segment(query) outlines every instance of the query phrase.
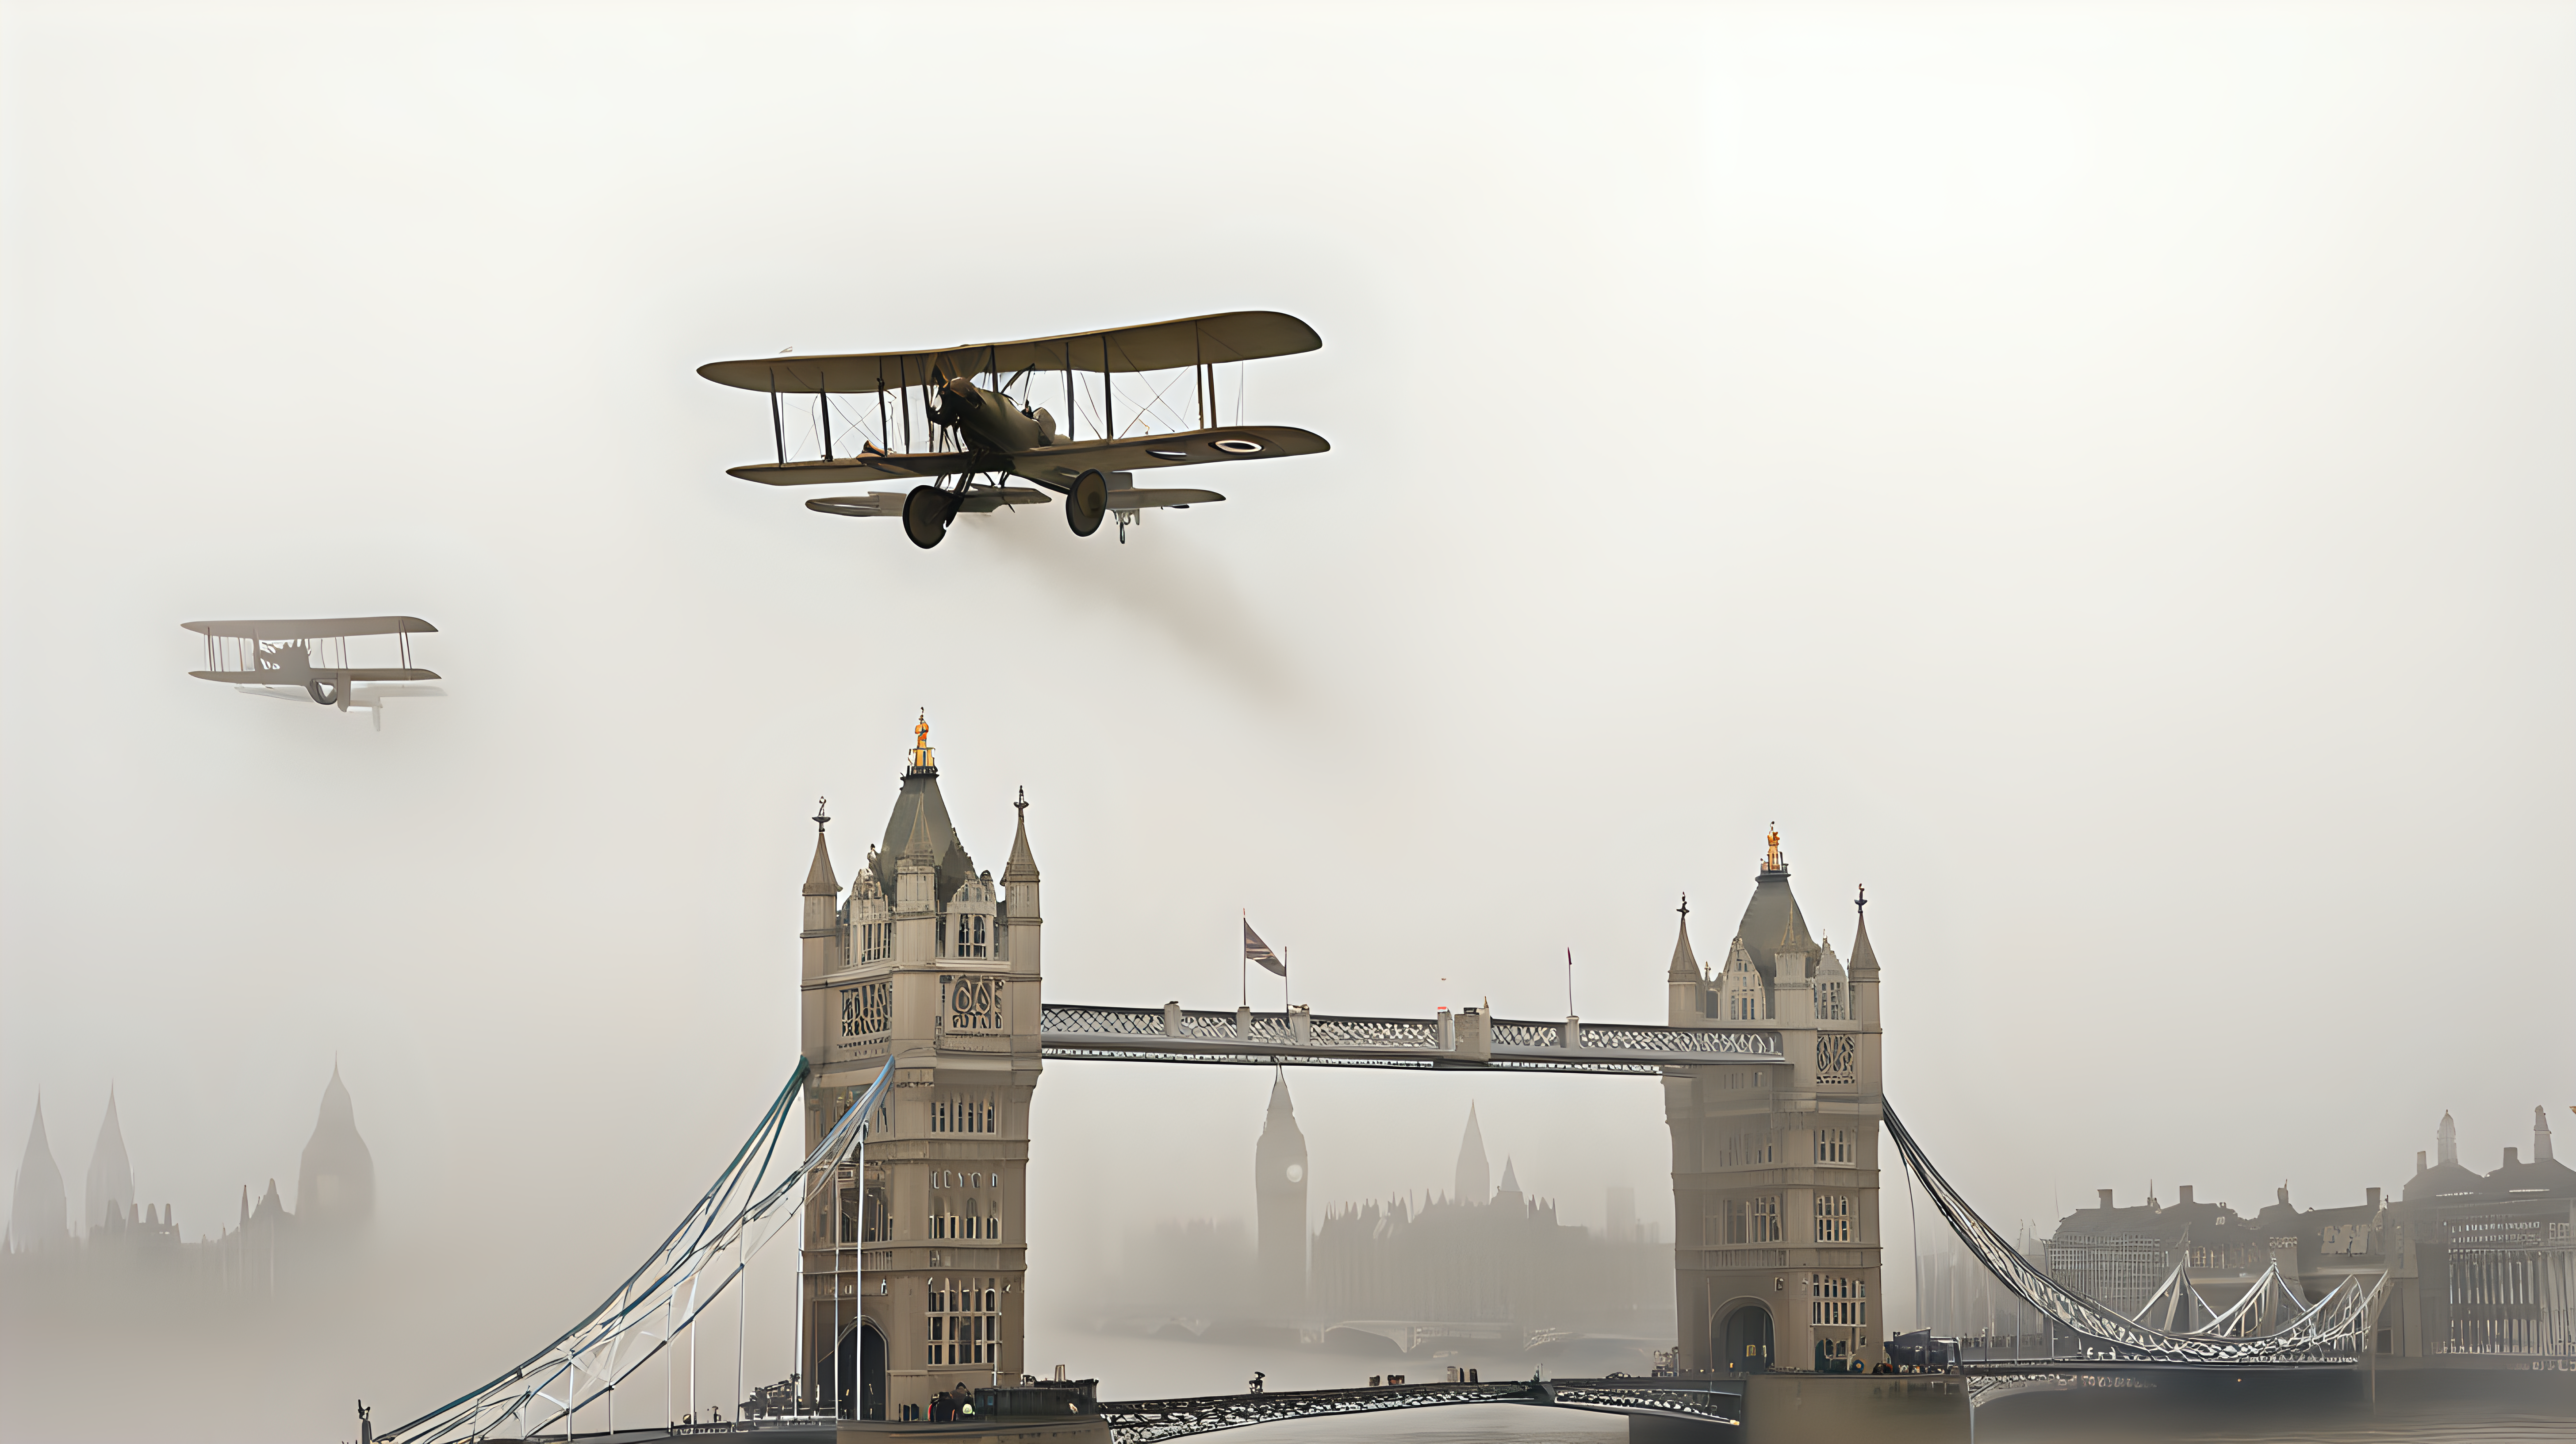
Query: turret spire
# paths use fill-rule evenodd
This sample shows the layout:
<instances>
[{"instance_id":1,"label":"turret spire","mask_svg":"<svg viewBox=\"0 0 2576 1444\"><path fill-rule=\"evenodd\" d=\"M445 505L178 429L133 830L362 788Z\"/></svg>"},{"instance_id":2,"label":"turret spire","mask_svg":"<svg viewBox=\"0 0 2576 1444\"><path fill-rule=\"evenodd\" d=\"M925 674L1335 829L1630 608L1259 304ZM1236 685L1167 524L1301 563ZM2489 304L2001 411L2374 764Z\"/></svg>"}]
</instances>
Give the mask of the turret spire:
<instances>
[{"instance_id":1,"label":"turret spire","mask_svg":"<svg viewBox=\"0 0 2576 1444\"><path fill-rule=\"evenodd\" d=\"M814 819L818 829L816 850L802 891L805 896L837 897L840 890L829 858L824 829L829 821L826 798L818 797L818 809Z\"/></svg>"},{"instance_id":2,"label":"turret spire","mask_svg":"<svg viewBox=\"0 0 2576 1444\"><path fill-rule=\"evenodd\" d=\"M2534 1126L2533 1159L2535 1163L2555 1160L2553 1143L2544 1108L2536 1105L2534 1112Z\"/></svg>"},{"instance_id":3,"label":"turret spire","mask_svg":"<svg viewBox=\"0 0 2576 1444\"><path fill-rule=\"evenodd\" d=\"M1860 885L1855 903L1857 917L1856 930L1848 966L1854 977L1864 973L1874 974L1878 973L1878 964L1866 927L1866 885Z\"/></svg>"},{"instance_id":4,"label":"turret spire","mask_svg":"<svg viewBox=\"0 0 2576 1444\"><path fill-rule=\"evenodd\" d=\"M1687 924L1689 911L1686 891L1681 895L1679 932L1668 972L1668 982L1703 982L1704 978L1691 947Z\"/></svg>"},{"instance_id":5,"label":"turret spire","mask_svg":"<svg viewBox=\"0 0 2576 1444\"><path fill-rule=\"evenodd\" d=\"M1036 881L1040 875L1026 836L1026 810L1029 805L1023 786L1014 805L1018 814L1017 829L1012 849L1005 868L1004 879L1006 883Z\"/></svg>"},{"instance_id":6,"label":"turret spire","mask_svg":"<svg viewBox=\"0 0 2576 1444\"><path fill-rule=\"evenodd\" d=\"M2457 1165L2456 1129L2451 1114L2446 1110L2437 1131L2437 1163Z\"/></svg>"}]
</instances>

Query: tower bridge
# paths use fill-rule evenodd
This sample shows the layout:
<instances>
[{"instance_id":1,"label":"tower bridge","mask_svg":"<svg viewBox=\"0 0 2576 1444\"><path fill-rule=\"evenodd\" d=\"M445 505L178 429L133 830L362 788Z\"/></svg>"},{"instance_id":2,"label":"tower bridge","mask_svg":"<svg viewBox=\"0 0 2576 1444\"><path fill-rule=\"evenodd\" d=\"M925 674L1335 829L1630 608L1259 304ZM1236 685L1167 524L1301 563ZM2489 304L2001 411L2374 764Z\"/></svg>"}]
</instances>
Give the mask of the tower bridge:
<instances>
[{"instance_id":1,"label":"tower bridge","mask_svg":"<svg viewBox=\"0 0 2576 1444\"><path fill-rule=\"evenodd\" d=\"M2121 1358L2185 1367L2352 1364L2387 1285L2354 1279L2294 1318L2180 1333L2116 1314L2048 1279L1970 1209L1887 1106L1881 1087L1880 969L1859 899L1848 963L1808 929L1775 830L1722 963L1702 966L1682 907L1661 1023L1502 1019L1473 1008L1414 1018L1056 1003L1043 998L1041 876L1029 838L1024 796L1001 878L975 866L946 810L925 722L917 731L886 827L845 890L835 873L823 809L802 894L801 1059L757 1128L661 1247L588 1316L511 1370L380 1437L409 1443L615 1430L619 1384L670 1350L697 1348L696 1327L716 1297L746 1285L746 1258L789 1234L798 1250L791 1359L792 1394L769 1405L802 1419L920 1420L944 1382L982 1374L1000 1385L1030 1373L1025 1354L1030 1099L1047 1064L1094 1061L1630 1075L1656 1079L1671 1140L1678 1373L1702 1378L1799 1361L1855 1372L1882 1361L1881 1129L1974 1254L2025 1301ZM1702 1384L1633 1380L1499 1385L1357 1399L1359 1391L1097 1406L1131 1444L1298 1415L1493 1399L1732 1423ZM628 1420L662 1411L628 1389ZM802 1117L802 1149L786 1148L791 1117Z\"/></svg>"}]
</instances>

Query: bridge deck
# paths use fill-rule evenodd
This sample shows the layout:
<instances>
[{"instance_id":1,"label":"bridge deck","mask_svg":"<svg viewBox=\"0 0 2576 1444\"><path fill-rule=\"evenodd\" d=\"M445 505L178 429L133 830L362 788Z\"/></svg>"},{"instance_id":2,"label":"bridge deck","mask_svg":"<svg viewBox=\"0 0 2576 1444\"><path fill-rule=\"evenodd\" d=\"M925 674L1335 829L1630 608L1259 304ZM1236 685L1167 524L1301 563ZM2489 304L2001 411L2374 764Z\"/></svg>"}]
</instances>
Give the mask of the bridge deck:
<instances>
[{"instance_id":1,"label":"bridge deck","mask_svg":"<svg viewBox=\"0 0 2576 1444\"><path fill-rule=\"evenodd\" d=\"M1575 1379L1423 1384L1337 1390L1300 1391L1102 1403L1097 1407L1117 1444L1140 1444L1282 1420L1477 1403L1569 1408L1683 1419L1728 1426L1741 1424L1740 1392L1673 1379Z\"/></svg>"},{"instance_id":2,"label":"bridge deck","mask_svg":"<svg viewBox=\"0 0 2576 1444\"><path fill-rule=\"evenodd\" d=\"M1475 1012L1420 1018L1314 1015L1301 1008L1284 1013L1234 1012L1047 1004L1041 1008L1041 1045L1045 1057L1174 1063L1477 1069L1538 1072L1655 1075L1670 1067L1786 1063L1778 1032L1487 1018Z\"/></svg>"}]
</instances>

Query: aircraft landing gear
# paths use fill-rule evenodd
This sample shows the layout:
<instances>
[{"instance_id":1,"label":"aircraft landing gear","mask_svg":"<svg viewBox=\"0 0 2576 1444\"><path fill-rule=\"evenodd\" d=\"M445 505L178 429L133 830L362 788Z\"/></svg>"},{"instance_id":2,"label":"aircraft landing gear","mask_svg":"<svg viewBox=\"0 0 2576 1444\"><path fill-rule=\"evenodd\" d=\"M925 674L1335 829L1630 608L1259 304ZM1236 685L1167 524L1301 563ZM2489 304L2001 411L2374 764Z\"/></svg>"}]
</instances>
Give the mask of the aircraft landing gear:
<instances>
[{"instance_id":1,"label":"aircraft landing gear","mask_svg":"<svg viewBox=\"0 0 2576 1444\"><path fill-rule=\"evenodd\" d=\"M1066 493L1065 508L1068 525L1076 536L1088 537L1098 530L1107 511L1107 484L1104 475L1096 470L1085 470Z\"/></svg>"},{"instance_id":2,"label":"aircraft landing gear","mask_svg":"<svg viewBox=\"0 0 2576 1444\"><path fill-rule=\"evenodd\" d=\"M902 511L902 520L906 535L918 548L927 549L937 546L957 513L959 497L933 485L925 484L914 487L907 496Z\"/></svg>"}]
</instances>

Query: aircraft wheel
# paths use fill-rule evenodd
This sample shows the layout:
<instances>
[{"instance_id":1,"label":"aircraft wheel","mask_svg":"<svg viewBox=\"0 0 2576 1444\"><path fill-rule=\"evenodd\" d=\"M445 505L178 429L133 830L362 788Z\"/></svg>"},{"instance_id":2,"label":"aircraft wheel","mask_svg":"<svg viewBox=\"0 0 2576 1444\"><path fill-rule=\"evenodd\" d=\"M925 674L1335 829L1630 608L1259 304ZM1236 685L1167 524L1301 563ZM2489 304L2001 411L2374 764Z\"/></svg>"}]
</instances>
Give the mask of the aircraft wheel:
<instances>
[{"instance_id":1,"label":"aircraft wheel","mask_svg":"<svg viewBox=\"0 0 2576 1444\"><path fill-rule=\"evenodd\" d=\"M331 706L339 703L338 688L334 681L318 677L308 679L305 688L310 698L319 705Z\"/></svg>"},{"instance_id":2,"label":"aircraft wheel","mask_svg":"<svg viewBox=\"0 0 2576 1444\"><path fill-rule=\"evenodd\" d=\"M1107 484L1104 475L1096 470L1086 470L1073 484L1066 495L1065 508L1068 524L1075 535L1085 538L1098 530L1107 511Z\"/></svg>"},{"instance_id":3,"label":"aircraft wheel","mask_svg":"<svg viewBox=\"0 0 2576 1444\"><path fill-rule=\"evenodd\" d=\"M905 534L918 548L927 549L937 546L944 537L946 529L956 514L955 499L935 485L917 485L907 496L903 508L902 517Z\"/></svg>"}]
</instances>

